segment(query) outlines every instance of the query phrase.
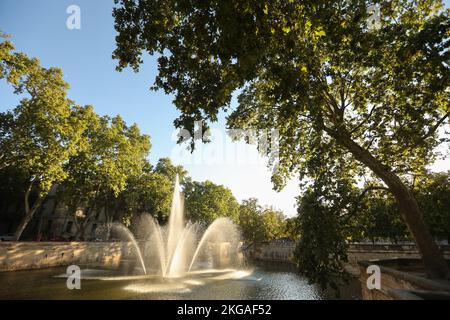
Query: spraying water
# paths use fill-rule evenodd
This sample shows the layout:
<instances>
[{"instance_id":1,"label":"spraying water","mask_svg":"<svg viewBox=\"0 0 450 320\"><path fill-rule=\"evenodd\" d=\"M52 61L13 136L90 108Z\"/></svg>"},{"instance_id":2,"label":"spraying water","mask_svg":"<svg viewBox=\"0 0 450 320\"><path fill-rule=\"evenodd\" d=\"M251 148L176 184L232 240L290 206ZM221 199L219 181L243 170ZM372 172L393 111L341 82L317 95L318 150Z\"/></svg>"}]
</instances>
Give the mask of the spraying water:
<instances>
[{"instance_id":1,"label":"spraying water","mask_svg":"<svg viewBox=\"0 0 450 320\"><path fill-rule=\"evenodd\" d=\"M114 223L109 223L101 228L97 229L97 234L106 234L108 239L111 234L114 234L120 238L128 241L132 243L133 249L137 256L144 274L147 274L147 272L142 254L138 244L135 238L129 229L122 224L118 222L112 222Z\"/></svg>"},{"instance_id":2,"label":"spraying water","mask_svg":"<svg viewBox=\"0 0 450 320\"><path fill-rule=\"evenodd\" d=\"M238 230L235 224L228 218L218 218L207 228L202 237L199 236L201 227L196 223L185 223L184 214L184 206L178 174L175 181L171 208L168 225L161 227L156 220L148 214L142 214L136 221L137 228L136 233L137 238L146 244L139 247L132 233L124 226L120 224L114 224L115 228L121 231L125 238L132 242L145 274L149 270L154 270L163 277L181 277L196 267L204 267L205 263L210 268L217 264L223 265L223 256L228 264L238 261L238 248L240 239Z\"/></svg>"},{"instance_id":3,"label":"spraying water","mask_svg":"<svg viewBox=\"0 0 450 320\"><path fill-rule=\"evenodd\" d=\"M208 242L217 243L223 243L232 241L236 242L236 240L240 238L236 227L232 221L227 218L222 217L217 219L207 228L202 237L195 251L190 264L189 265L188 272L191 270L198 257L200 253L208 250L207 246Z\"/></svg>"},{"instance_id":4,"label":"spraying water","mask_svg":"<svg viewBox=\"0 0 450 320\"><path fill-rule=\"evenodd\" d=\"M167 248L166 254L169 259L169 271L174 268L170 264L173 259L178 246L179 246L180 240L183 236L185 231L182 202L178 174L176 177L173 195L172 202L171 211L169 217Z\"/></svg>"}]
</instances>

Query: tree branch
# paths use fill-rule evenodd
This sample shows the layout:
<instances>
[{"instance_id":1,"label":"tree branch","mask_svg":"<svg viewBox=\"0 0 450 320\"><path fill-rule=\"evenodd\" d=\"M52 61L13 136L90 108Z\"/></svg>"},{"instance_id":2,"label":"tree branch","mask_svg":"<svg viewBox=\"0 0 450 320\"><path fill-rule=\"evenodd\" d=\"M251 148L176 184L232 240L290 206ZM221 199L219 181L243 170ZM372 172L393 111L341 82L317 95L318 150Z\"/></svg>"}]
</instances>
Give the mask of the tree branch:
<instances>
[{"instance_id":1,"label":"tree branch","mask_svg":"<svg viewBox=\"0 0 450 320\"><path fill-rule=\"evenodd\" d=\"M372 106L374 107L371 109L369 113L365 119L364 119L356 126L351 130L350 129L350 134L352 134L356 131L365 123L369 120L372 115L374 110L375 110L376 106Z\"/></svg>"},{"instance_id":2,"label":"tree branch","mask_svg":"<svg viewBox=\"0 0 450 320\"><path fill-rule=\"evenodd\" d=\"M379 190L391 191L389 189L389 188L382 186L370 186L365 189L362 192L358 197L356 200L355 205L352 211L349 212L345 217L347 221L356 214L357 211L361 202L366 195L368 193L372 191Z\"/></svg>"},{"instance_id":3,"label":"tree branch","mask_svg":"<svg viewBox=\"0 0 450 320\"><path fill-rule=\"evenodd\" d=\"M419 140L411 147L414 148L418 146L427 138L434 134L438 129L441 124L450 116L450 112L447 112L442 118L437 121L437 122L426 134L419 138Z\"/></svg>"}]
</instances>

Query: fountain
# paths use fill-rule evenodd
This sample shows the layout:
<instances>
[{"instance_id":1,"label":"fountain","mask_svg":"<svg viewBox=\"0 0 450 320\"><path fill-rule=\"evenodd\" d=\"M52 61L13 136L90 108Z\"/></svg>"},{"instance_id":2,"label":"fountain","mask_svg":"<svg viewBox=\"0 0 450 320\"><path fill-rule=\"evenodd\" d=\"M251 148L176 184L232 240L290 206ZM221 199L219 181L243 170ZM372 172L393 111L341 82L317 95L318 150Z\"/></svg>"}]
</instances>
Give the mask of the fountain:
<instances>
[{"instance_id":1,"label":"fountain","mask_svg":"<svg viewBox=\"0 0 450 320\"><path fill-rule=\"evenodd\" d=\"M259 268L250 268L241 265L242 254L239 250L240 239L237 227L227 218L218 218L207 227L201 224L186 222L184 217L183 200L177 176L175 183L172 205L168 225L162 226L149 214L141 214L134 224L133 232L120 223L107 224L99 228L103 239L111 238L122 241L122 267L117 270L106 269L102 266L90 265L80 270L80 278L83 290L66 290L68 278L73 276L72 271L51 275L55 278L63 278L64 282L59 283L53 279L46 281L43 277L54 273L51 269L41 276L41 271L32 271L36 280L32 284L40 287L33 291L34 297L66 299L92 298L109 299L231 299L239 300L248 299L316 299L323 297L318 288L309 284L307 279L301 277L292 271L278 270L281 266L277 264L276 271ZM18 277L14 275L12 280L3 282L13 284L14 288L7 286L8 295L30 298L29 292L20 288L28 288L29 277ZM16 281L21 279L24 285L15 285ZM0 296L5 295L0 289Z\"/></svg>"},{"instance_id":2,"label":"fountain","mask_svg":"<svg viewBox=\"0 0 450 320\"><path fill-rule=\"evenodd\" d=\"M108 224L107 229L119 236L123 240L131 242L140 265L141 273L146 274L159 275L165 278L179 278L191 273L200 271L207 268L219 268L223 269L232 266L238 266L240 262L238 251L240 240L239 232L236 226L230 219L222 217L215 220L203 233L201 237L202 225L198 223L185 222L184 213L184 206L178 174L176 178L168 224L163 227L149 214L141 214L134 223L135 229L134 235L123 225L118 223Z\"/></svg>"}]
</instances>

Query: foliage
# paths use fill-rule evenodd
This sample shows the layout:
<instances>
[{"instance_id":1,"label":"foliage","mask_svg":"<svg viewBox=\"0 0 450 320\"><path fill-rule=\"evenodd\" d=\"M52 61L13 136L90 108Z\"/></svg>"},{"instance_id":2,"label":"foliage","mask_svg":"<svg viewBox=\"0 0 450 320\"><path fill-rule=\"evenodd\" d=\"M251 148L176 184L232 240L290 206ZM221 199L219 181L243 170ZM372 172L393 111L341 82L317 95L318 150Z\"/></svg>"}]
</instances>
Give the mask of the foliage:
<instances>
[{"instance_id":1,"label":"foliage","mask_svg":"<svg viewBox=\"0 0 450 320\"><path fill-rule=\"evenodd\" d=\"M279 129L279 149L267 151L277 169L272 179L277 189L282 188L288 179L299 174L302 180L316 180L326 171L332 171L336 181L342 180L342 175L350 175L386 186L395 198L402 216L420 248L428 276L445 277L447 266L422 219L422 214L415 198L408 188L410 175L421 174L435 158L434 148L442 141L437 136L438 128L446 122L450 114L448 90L450 83L448 37L450 27L449 10L444 9L441 1L380 0L375 2L380 7L380 22L375 29L369 23L368 7L374 2L361 0L323 1L204 1L196 2L127 0L116 0L117 5L114 11L117 47L113 55L118 61L118 71L128 66L138 71L144 53L158 54L158 74L153 88L175 96L174 103L181 113L174 126L188 130L194 138L194 121L205 120L204 126L217 119L219 111L231 109L231 96L239 89L238 105L227 118L230 128ZM335 162L342 162L348 170L333 171ZM317 156L327 160L317 161Z\"/></svg>"},{"instance_id":2,"label":"foliage","mask_svg":"<svg viewBox=\"0 0 450 320\"><path fill-rule=\"evenodd\" d=\"M111 118L98 116L90 106L80 107L66 97L69 86L63 79L62 70L55 68L42 68L38 60L29 58L24 53L15 53L13 45L6 40L0 43L0 78L5 79L13 88L15 93L21 97L19 104L12 110L0 114L0 146L2 151L0 157L0 174L15 180L8 186L24 197L25 214L16 231L17 240L38 209L53 186L58 185L59 198L64 200L73 214L80 205L88 209L81 225L88 222L92 213L102 210L108 215L111 208L117 209L121 193L125 190L128 178L140 174L150 147L149 137L140 133L136 125L129 126L118 116Z\"/></svg>"},{"instance_id":3,"label":"foliage","mask_svg":"<svg viewBox=\"0 0 450 320\"><path fill-rule=\"evenodd\" d=\"M172 183L173 184L175 180L176 175L178 174L180 182L182 182L186 177L187 179L187 171L180 165L176 166L172 164L171 160L168 158L163 158L159 159L155 167L154 172L157 173L161 174L167 177Z\"/></svg>"},{"instance_id":4,"label":"foliage","mask_svg":"<svg viewBox=\"0 0 450 320\"><path fill-rule=\"evenodd\" d=\"M75 110L72 102L66 96L69 86L63 79L62 70L55 68L43 68L37 59L28 58L24 53L13 53L14 47L10 42L6 40L0 43L0 79L5 79L14 88L14 92L22 97L19 103L13 110L2 113L0 123L1 127L0 132L1 161L0 169L7 169L13 167L26 176L26 186L24 191L25 215L15 235L18 240L26 225L40 205L43 198L54 184L64 180L67 176L63 166L70 156L76 153L76 146L84 129L83 124L79 123L74 115ZM38 199L31 208L30 206L29 196L32 190L37 190Z\"/></svg>"},{"instance_id":5,"label":"foliage","mask_svg":"<svg viewBox=\"0 0 450 320\"><path fill-rule=\"evenodd\" d=\"M123 120L118 116L111 119L107 116L99 117L90 106L82 108L77 108L77 118L86 124L86 129L82 135L82 139L77 145L77 152L75 156L70 157L64 168L69 178L60 186L61 197L69 206L75 214L77 207L89 208L83 217L83 225L90 221L94 213L98 213L103 209L108 218L112 220L112 216L119 208L119 196L125 191L128 182L132 177L140 175L146 162L145 158L148 154L150 147L149 137L141 134L137 125L127 126Z\"/></svg>"},{"instance_id":6,"label":"foliage","mask_svg":"<svg viewBox=\"0 0 450 320\"><path fill-rule=\"evenodd\" d=\"M185 205L187 217L193 221L200 221L210 225L216 218L223 217L229 217L232 221L237 222L239 214L239 205L232 193L231 190L221 185L217 185L210 181L207 180L203 182L193 181L185 183L183 191L185 198Z\"/></svg>"},{"instance_id":7,"label":"foliage","mask_svg":"<svg viewBox=\"0 0 450 320\"><path fill-rule=\"evenodd\" d=\"M128 213L127 217L130 219L133 214L149 213L156 218L162 223L167 221L168 216L170 212L173 189L173 182L168 177L156 172L146 172L141 175L132 179L130 182L125 194L126 201L128 209Z\"/></svg>"},{"instance_id":8,"label":"foliage","mask_svg":"<svg viewBox=\"0 0 450 320\"><path fill-rule=\"evenodd\" d=\"M128 207L126 221L131 221L133 214L149 213L156 218L161 223L165 223L168 219L171 208L171 204L174 185L176 175L178 174L180 181L189 180L186 170L180 165L174 166L169 158L160 158L154 168L149 165L144 169L143 173L138 176L133 177L129 184L129 186L125 192L126 203Z\"/></svg>"},{"instance_id":9,"label":"foliage","mask_svg":"<svg viewBox=\"0 0 450 320\"><path fill-rule=\"evenodd\" d=\"M294 258L298 266L298 270L308 278L312 282L318 283L324 291L328 286L338 290L338 285L349 278L349 276L344 269L344 264L348 261L347 256L347 252L346 233L339 220L339 211L323 202L323 195L317 190L309 189L302 197L299 201L299 215L298 220L300 235L300 239L294 253Z\"/></svg>"},{"instance_id":10,"label":"foliage","mask_svg":"<svg viewBox=\"0 0 450 320\"><path fill-rule=\"evenodd\" d=\"M345 269L347 261L347 254L348 242L353 240L353 235L360 230L355 230L352 218L360 192L354 185L354 178L348 171L347 162L332 161L316 156L315 163L324 169L317 178L304 186L302 196L298 197L298 214L297 223L299 235L299 240L295 249L294 256L299 272L307 276L309 280L319 284L323 290L328 286L337 289L339 283L346 282L349 276ZM330 150L328 154L341 153L340 149ZM339 173L338 177L335 172Z\"/></svg>"},{"instance_id":11,"label":"foliage","mask_svg":"<svg viewBox=\"0 0 450 320\"><path fill-rule=\"evenodd\" d=\"M353 219L355 233L352 238L354 241L363 240L369 240L374 241L379 240L396 242L400 240L410 240L410 236L407 229L400 216L398 206L392 196L384 191L374 191L363 200L361 206Z\"/></svg>"},{"instance_id":12,"label":"foliage","mask_svg":"<svg viewBox=\"0 0 450 320\"><path fill-rule=\"evenodd\" d=\"M249 242L258 242L269 241L281 238L285 235L285 217L281 212L268 207L264 208L258 204L257 198L252 198L242 201L239 211L239 225L242 231L243 238Z\"/></svg>"},{"instance_id":13,"label":"foliage","mask_svg":"<svg viewBox=\"0 0 450 320\"><path fill-rule=\"evenodd\" d=\"M380 239L395 241L409 239L408 231L398 215L399 208L392 196L384 191L374 191L366 196L359 207L352 220L355 225L355 229L354 240L375 240ZM429 227L432 235L438 239L448 239L450 232L450 173L428 173L415 179L415 185L413 189L419 204L424 214L424 219Z\"/></svg>"},{"instance_id":14,"label":"foliage","mask_svg":"<svg viewBox=\"0 0 450 320\"><path fill-rule=\"evenodd\" d=\"M437 173L424 176L416 182L416 187L413 189L416 190L418 201L424 213L424 219L430 227L431 233L437 238L450 240L450 172L445 173Z\"/></svg>"},{"instance_id":15,"label":"foliage","mask_svg":"<svg viewBox=\"0 0 450 320\"><path fill-rule=\"evenodd\" d=\"M292 217L290 218L286 218L285 221L285 236L290 239L296 241L298 241L300 235L299 226L298 220L297 217Z\"/></svg>"}]
</instances>

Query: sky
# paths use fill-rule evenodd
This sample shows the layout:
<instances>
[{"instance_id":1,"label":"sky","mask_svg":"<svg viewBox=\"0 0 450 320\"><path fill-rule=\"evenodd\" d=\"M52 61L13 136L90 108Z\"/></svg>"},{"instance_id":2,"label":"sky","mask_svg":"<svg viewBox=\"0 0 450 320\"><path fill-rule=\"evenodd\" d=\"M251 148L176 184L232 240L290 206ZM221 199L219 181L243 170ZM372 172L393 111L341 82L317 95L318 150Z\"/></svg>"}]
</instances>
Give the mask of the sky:
<instances>
[{"instance_id":1,"label":"sky","mask_svg":"<svg viewBox=\"0 0 450 320\"><path fill-rule=\"evenodd\" d=\"M38 1L20 0L0 0L0 31L9 35L17 50L39 59L44 67L61 67L64 73L64 79L71 85L67 96L80 105L93 105L97 114L114 116L119 113L128 124L137 123L143 133L150 134L152 146L149 159L154 165L160 157L170 157L174 163L183 165L194 180L203 181L207 179L230 188L239 201L252 197L257 197L262 205L269 205L281 210L288 216L296 215L295 197L299 195L299 188L296 179L291 180L281 192L274 192L265 158L259 156L254 146L231 142L225 135L225 123L223 113L217 123L213 125L213 143L201 146L191 156L183 147L176 144L176 133L173 122L179 114L172 102L173 97L165 94L161 91L149 91L157 71L156 57L146 56L138 74L129 69L119 72L115 71L116 62L111 56L115 46L115 38L114 21L112 16L113 0L42 0ZM18 101L12 90L4 81L0 81L0 112L14 108ZM65 12L70 5L77 5L81 11L81 29L71 29L67 27L66 22L71 13ZM432 168L437 171L450 169L450 164L447 159L436 163ZM446 0L447 8L450 0Z\"/></svg>"}]
</instances>

